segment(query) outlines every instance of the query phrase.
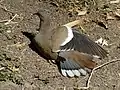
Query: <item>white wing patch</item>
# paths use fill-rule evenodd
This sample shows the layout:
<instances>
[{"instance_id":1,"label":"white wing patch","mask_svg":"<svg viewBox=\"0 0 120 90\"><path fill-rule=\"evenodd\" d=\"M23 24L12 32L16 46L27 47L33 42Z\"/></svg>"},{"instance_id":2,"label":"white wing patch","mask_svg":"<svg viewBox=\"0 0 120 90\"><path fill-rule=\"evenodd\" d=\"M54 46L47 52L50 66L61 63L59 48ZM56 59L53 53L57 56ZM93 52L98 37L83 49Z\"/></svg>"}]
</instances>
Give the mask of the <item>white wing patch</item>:
<instances>
[{"instance_id":1,"label":"white wing patch","mask_svg":"<svg viewBox=\"0 0 120 90\"><path fill-rule=\"evenodd\" d=\"M74 77L74 72L73 74L72 70L66 70L67 75L70 77Z\"/></svg>"},{"instance_id":2,"label":"white wing patch","mask_svg":"<svg viewBox=\"0 0 120 90\"><path fill-rule=\"evenodd\" d=\"M71 71L75 74L74 75L79 77L81 74L78 70L73 70Z\"/></svg>"},{"instance_id":3,"label":"white wing patch","mask_svg":"<svg viewBox=\"0 0 120 90\"><path fill-rule=\"evenodd\" d=\"M79 69L79 72L81 72L81 74L85 76L87 73L88 72L83 69Z\"/></svg>"},{"instance_id":4,"label":"white wing patch","mask_svg":"<svg viewBox=\"0 0 120 90\"><path fill-rule=\"evenodd\" d=\"M61 45L62 46L63 46L69 42L73 37L73 33L71 28L65 25L62 26L65 26L67 28L68 32L68 36L65 40Z\"/></svg>"},{"instance_id":5,"label":"white wing patch","mask_svg":"<svg viewBox=\"0 0 120 90\"><path fill-rule=\"evenodd\" d=\"M62 69L61 68L61 72L63 76L67 76L66 70Z\"/></svg>"},{"instance_id":6,"label":"white wing patch","mask_svg":"<svg viewBox=\"0 0 120 90\"><path fill-rule=\"evenodd\" d=\"M83 69L73 70L69 70L61 69L61 71L62 75L66 77L66 76L73 77L75 76L80 77L78 76L84 75L84 77L87 73L87 71Z\"/></svg>"}]
</instances>

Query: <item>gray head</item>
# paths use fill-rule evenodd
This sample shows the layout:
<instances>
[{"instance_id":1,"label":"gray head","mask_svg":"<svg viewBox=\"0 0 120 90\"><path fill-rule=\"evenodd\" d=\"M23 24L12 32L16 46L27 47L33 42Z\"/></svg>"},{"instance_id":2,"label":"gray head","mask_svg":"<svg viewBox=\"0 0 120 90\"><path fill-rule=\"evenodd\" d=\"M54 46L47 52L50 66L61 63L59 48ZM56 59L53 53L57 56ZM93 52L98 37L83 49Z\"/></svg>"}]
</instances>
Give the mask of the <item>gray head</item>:
<instances>
[{"instance_id":1,"label":"gray head","mask_svg":"<svg viewBox=\"0 0 120 90\"><path fill-rule=\"evenodd\" d=\"M37 15L38 16L40 20L39 27L39 31L46 29L48 29L50 26L50 19L48 13L45 11L48 11L44 9L40 9L38 12L33 14L33 15Z\"/></svg>"}]
</instances>

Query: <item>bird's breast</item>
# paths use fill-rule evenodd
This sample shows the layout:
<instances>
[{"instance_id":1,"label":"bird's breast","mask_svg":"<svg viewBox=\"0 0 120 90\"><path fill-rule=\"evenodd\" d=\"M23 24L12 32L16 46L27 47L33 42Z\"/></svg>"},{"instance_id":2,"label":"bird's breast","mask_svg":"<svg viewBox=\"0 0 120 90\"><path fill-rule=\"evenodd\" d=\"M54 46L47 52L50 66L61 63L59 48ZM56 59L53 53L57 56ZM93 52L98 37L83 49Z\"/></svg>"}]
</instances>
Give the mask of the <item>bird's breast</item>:
<instances>
[{"instance_id":1,"label":"bird's breast","mask_svg":"<svg viewBox=\"0 0 120 90\"><path fill-rule=\"evenodd\" d=\"M40 52L44 54L46 55L44 56L47 56L53 59L56 59L57 57L57 53L53 53L52 51L51 44L51 38L46 36L46 35L41 34L37 34L34 39L34 41L35 45L39 52ZM43 52L41 52L41 51L42 51Z\"/></svg>"}]
</instances>

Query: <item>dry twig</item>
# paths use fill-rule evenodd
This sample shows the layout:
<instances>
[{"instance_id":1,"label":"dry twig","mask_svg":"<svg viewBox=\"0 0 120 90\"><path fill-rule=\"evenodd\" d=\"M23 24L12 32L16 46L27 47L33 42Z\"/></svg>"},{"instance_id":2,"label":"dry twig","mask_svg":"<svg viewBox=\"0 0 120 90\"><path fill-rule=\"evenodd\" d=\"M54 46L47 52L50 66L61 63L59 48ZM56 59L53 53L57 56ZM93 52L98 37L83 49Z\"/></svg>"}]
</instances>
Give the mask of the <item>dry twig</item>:
<instances>
[{"instance_id":1,"label":"dry twig","mask_svg":"<svg viewBox=\"0 0 120 90\"><path fill-rule=\"evenodd\" d=\"M22 47L26 45L26 42L20 43L19 41L18 43L10 45L7 45L7 47L18 47L16 48Z\"/></svg>"},{"instance_id":2,"label":"dry twig","mask_svg":"<svg viewBox=\"0 0 120 90\"><path fill-rule=\"evenodd\" d=\"M11 23L18 23L16 22L10 22L17 16L19 15L15 14L12 18L12 19L9 20L4 24L7 25Z\"/></svg>"},{"instance_id":3,"label":"dry twig","mask_svg":"<svg viewBox=\"0 0 120 90\"><path fill-rule=\"evenodd\" d=\"M0 23L3 23L9 21L7 20L0 20Z\"/></svg>"},{"instance_id":4,"label":"dry twig","mask_svg":"<svg viewBox=\"0 0 120 90\"><path fill-rule=\"evenodd\" d=\"M77 90L83 89L86 90L84 89L89 89L90 87L90 82L93 75L94 71L99 69L111 63L116 63L114 62L120 61L120 59L115 59L111 61L109 61L107 62L94 68L91 73L87 81L87 83L85 87L76 88L79 89Z\"/></svg>"},{"instance_id":5,"label":"dry twig","mask_svg":"<svg viewBox=\"0 0 120 90\"><path fill-rule=\"evenodd\" d=\"M111 3L109 4L113 4L118 3L120 2L120 0L114 0L109 2Z\"/></svg>"},{"instance_id":6,"label":"dry twig","mask_svg":"<svg viewBox=\"0 0 120 90\"><path fill-rule=\"evenodd\" d=\"M0 71L5 69L5 67L1 67L0 70Z\"/></svg>"},{"instance_id":7,"label":"dry twig","mask_svg":"<svg viewBox=\"0 0 120 90\"><path fill-rule=\"evenodd\" d=\"M0 20L0 23L4 23L4 25L13 24L18 23L16 22L11 21L16 17L19 15L15 14L12 19L8 20Z\"/></svg>"}]
</instances>

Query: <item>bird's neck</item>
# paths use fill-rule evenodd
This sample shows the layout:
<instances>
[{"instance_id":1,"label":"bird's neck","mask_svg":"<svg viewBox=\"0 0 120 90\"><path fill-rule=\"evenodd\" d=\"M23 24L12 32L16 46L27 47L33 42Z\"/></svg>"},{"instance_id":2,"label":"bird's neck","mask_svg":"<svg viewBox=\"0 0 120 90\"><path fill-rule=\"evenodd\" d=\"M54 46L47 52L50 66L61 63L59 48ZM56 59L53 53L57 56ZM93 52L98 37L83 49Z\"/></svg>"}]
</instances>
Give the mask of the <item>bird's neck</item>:
<instances>
[{"instance_id":1,"label":"bird's neck","mask_svg":"<svg viewBox=\"0 0 120 90\"><path fill-rule=\"evenodd\" d=\"M44 18L43 22L42 20L41 22L40 33L49 33L49 31L51 31L50 23L50 19L48 18Z\"/></svg>"}]
</instances>

